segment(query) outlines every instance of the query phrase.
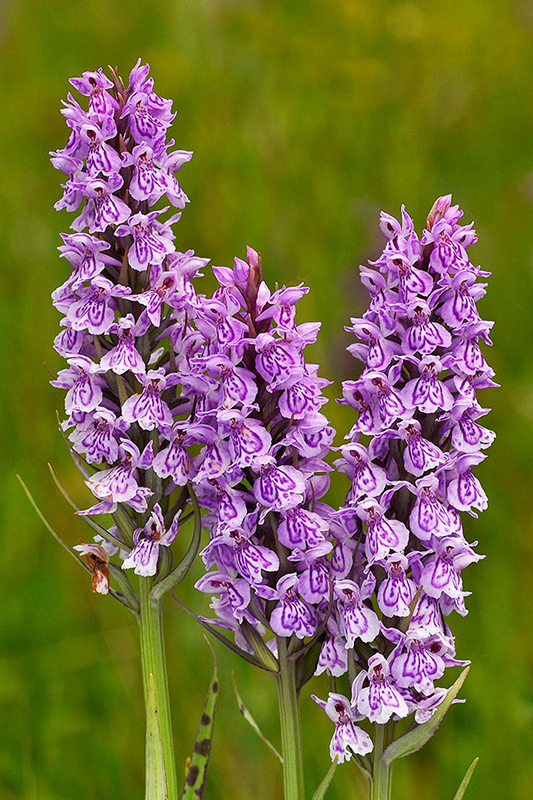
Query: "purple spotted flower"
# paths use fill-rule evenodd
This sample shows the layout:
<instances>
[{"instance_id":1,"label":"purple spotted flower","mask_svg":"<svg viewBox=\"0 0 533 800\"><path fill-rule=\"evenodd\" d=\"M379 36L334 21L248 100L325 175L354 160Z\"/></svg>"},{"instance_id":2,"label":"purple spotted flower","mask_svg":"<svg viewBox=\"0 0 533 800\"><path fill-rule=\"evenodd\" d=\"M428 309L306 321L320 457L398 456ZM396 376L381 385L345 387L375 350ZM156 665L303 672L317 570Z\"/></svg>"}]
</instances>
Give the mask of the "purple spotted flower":
<instances>
[{"instance_id":1,"label":"purple spotted flower","mask_svg":"<svg viewBox=\"0 0 533 800\"><path fill-rule=\"evenodd\" d=\"M80 513L94 526L99 515L112 514L114 523L95 545L80 544L98 592L115 591L108 581L114 577L126 604L136 611L134 589L120 567L167 589L174 573L172 546L180 520L193 515L197 524L190 552L198 552L200 524L210 537L200 554L207 570L195 587L210 596L215 619L201 622L231 632L242 655L277 675L279 686L290 672L294 694L312 674L326 672L334 683L349 675L352 700L334 690L320 705L336 725L329 753L340 762L355 757L368 773L373 742L364 727L379 728L413 713L416 725L428 719L447 695L437 684L457 662L449 616L466 613L463 569L481 558L463 536L461 512L476 516L489 502L476 473L495 434L479 422L488 412L478 403L478 391L495 385L485 354L493 324L481 319L477 304L485 295L487 274L470 262L469 249L478 239L448 195L436 201L420 238L404 208L399 221L383 213L384 252L360 272L370 296L368 309L346 328L356 339L348 348L363 368L343 384L342 402L357 412L334 467L349 484L341 509L324 502L333 469L328 460L335 433L323 411L327 382L303 354L317 339L320 323L297 323L297 304L309 291L302 285L270 289L263 279L261 256L252 249L231 268L213 267L217 287L211 297L197 295L194 281L208 262L189 251L178 253L173 227L181 214L167 215L169 204L181 211L188 201L176 175L192 153L174 149L166 134L175 117L171 102L155 93L148 67L138 62L125 85L115 73L85 72L71 83L82 96L81 104L69 93L62 112L70 132L66 147L51 154L53 166L67 175L56 209L77 215L59 250L71 272L51 297L62 318L54 349L68 362L51 384L66 391L63 430L96 503Z\"/></svg>"},{"instance_id":2,"label":"purple spotted flower","mask_svg":"<svg viewBox=\"0 0 533 800\"><path fill-rule=\"evenodd\" d=\"M255 466L258 476L254 484L254 494L258 502L265 508L271 508L279 511L296 506L302 501L305 493L305 483L302 475L295 467L282 465L279 467L273 455L255 458Z\"/></svg>"},{"instance_id":3,"label":"purple spotted flower","mask_svg":"<svg viewBox=\"0 0 533 800\"><path fill-rule=\"evenodd\" d=\"M136 496L140 487L138 480L138 468L143 469L149 468L153 461L153 454L151 442L147 445L142 454L133 442L124 438L120 443L119 454L119 463L113 467L96 472L85 482L97 498L111 500L115 503L125 502L126 503Z\"/></svg>"},{"instance_id":4,"label":"purple spotted flower","mask_svg":"<svg viewBox=\"0 0 533 800\"><path fill-rule=\"evenodd\" d=\"M100 366L85 355L76 355L68 359L69 368L59 371L57 379L51 382L53 386L68 390L65 400L65 409L68 414L75 412L87 413L97 410L103 398L102 388L104 384L100 374Z\"/></svg>"},{"instance_id":5,"label":"purple spotted flower","mask_svg":"<svg viewBox=\"0 0 533 800\"><path fill-rule=\"evenodd\" d=\"M154 229L153 224L157 217L168 209L161 211L155 211L146 215L139 213L132 215L126 223L116 228L116 235L120 237L131 236L133 240L128 253L128 260L131 267L138 271L143 271L152 266L159 266L164 260L166 256L176 249L172 241L159 235Z\"/></svg>"},{"instance_id":6,"label":"purple spotted flower","mask_svg":"<svg viewBox=\"0 0 533 800\"><path fill-rule=\"evenodd\" d=\"M319 706L323 708L328 716L335 724L335 731L330 743L330 755L332 760L337 759L337 763L342 763L351 759L353 755L364 755L372 751L373 743L368 733L353 723L356 721L362 719L362 715L357 714L356 710L346 697L337 693L330 693L327 701L322 701L315 694L311 697Z\"/></svg>"},{"instance_id":7,"label":"purple spotted flower","mask_svg":"<svg viewBox=\"0 0 533 800\"><path fill-rule=\"evenodd\" d=\"M109 331L115 320L115 312L117 308L117 298L125 297L132 292L130 288L122 286L115 286L111 280L99 275L90 280L89 286L76 286L76 295L72 295L73 301L68 309L66 315L73 329L80 331L86 330L90 333L99 335ZM77 295L80 299L76 300Z\"/></svg>"},{"instance_id":8,"label":"purple spotted flower","mask_svg":"<svg viewBox=\"0 0 533 800\"><path fill-rule=\"evenodd\" d=\"M434 682L442 677L446 667L466 663L455 661L454 645L453 638L440 633L436 634L424 628L411 624L406 633L401 635L399 653L395 658L393 654L391 665L391 673L398 687L403 688L411 688L428 698L435 692Z\"/></svg>"},{"instance_id":9,"label":"purple spotted flower","mask_svg":"<svg viewBox=\"0 0 533 800\"><path fill-rule=\"evenodd\" d=\"M216 605L219 610L223 608L227 609L231 615L235 617L236 620L239 624L246 617L250 599L251 588L249 582L243 578L234 577L222 572L209 572L197 581L195 585L200 591L219 596L219 600Z\"/></svg>"},{"instance_id":10,"label":"purple spotted flower","mask_svg":"<svg viewBox=\"0 0 533 800\"><path fill-rule=\"evenodd\" d=\"M161 507L156 503L145 528L136 530L133 537L134 547L122 564L123 569L134 569L135 574L145 577L156 575L159 557L159 550L161 546L169 547L177 535L179 512L174 518L170 530L166 530Z\"/></svg>"},{"instance_id":11,"label":"purple spotted flower","mask_svg":"<svg viewBox=\"0 0 533 800\"><path fill-rule=\"evenodd\" d=\"M382 654L377 653L368 660L368 672L360 671L353 684L352 691L352 703L363 717L379 724L384 724L394 715L399 718L408 716L409 710L401 693L395 684L394 678L390 674L390 666ZM366 679L368 685L364 685Z\"/></svg>"},{"instance_id":12,"label":"purple spotted flower","mask_svg":"<svg viewBox=\"0 0 533 800\"><path fill-rule=\"evenodd\" d=\"M342 622L342 630L348 649L354 648L355 639L360 639L364 642L373 642L380 631L380 624L376 613L362 602L372 594L374 580L368 585L368 580L363 592L355 582L348 580L340 580L335 583L335 592L338 602L340 618Z\"/></svg>"},{"instance_id":13,"label":"purple spotted flower","mask_svg":"<svg viewBox=\"0 0 533 800\"><path fill-rule=\"evenodd\" d=\"M72 273L67 280L69 284L76 285L85 281L89 281L105 270L107 264L120 268L120 262L107 252L110 248L110 244L98 238L85 233L76 233L72 234L60 234L65 244L57 248L62 257L66 258L72 268Z\"/></svg>"},{"instance_id":14,"label":"purple spotted flower","mask_svg":"<svg viewBox=\"0 0 533 800\"><path fill-rule=\"evenodd\" d=\"M104 461L109 464L117 461L119 457L119 440L125 433L129 426L125 421L118 417L111 411L100 406L95 411L83 415L83 419L76 421L72 417L64 422L63 426L66 431L73 426L73 430L69 437L73 444L73 449L78 453L84 455L87 461L92 464L98 464Z\"/></svg>"},{"instance_id":15,"label":"purple spotted flower","mask_svg":"<svg viewBox=\"0 0 533 800\"><path fill-rule=\"evenodd\" d=\"M390 554L384 564L387 574L386 579L380 584L377 598L379 607L384 617L391 618L395 616L404 617L410 615L410 606L416 594L416 585L413 580L407 577L408 560L403 554Z\"/></svg>"},{"instance_id":16,"label":"purple spotted flower","mask_svg":"<svg viewBox=\"0 0 533 800\"><path fill-rule=\"evenodd\" d=\"M322 644L320 653L318 659L315 675L320 675L326 670L331 677L340 677L346 673L348 666L348 651L345 645L345 641L341 631L340 625L337 621L333 612L327 620L326 629L327 633Z\"/></svg>"},{"instance_id":17,"label":"purple spotted flower","mask_svg":"<svg viewBox=\"0 0 533 800\"><path fill-rule=\"evenodd\" d=\"M179 381L179 377L176 373L168 375L163 367L155 370L149 370L145 376L139 376L144 390L138 395L134 395L126 400L122 407L122 416L130 424L135 422L144 430L150 430L171 426L173 422L173 416L168 404L164 401L162 396L166 388L176 385Z\"/></svg>"},{"instance_id":18,"label":"purple spotted flower","mask_svg":"<svg viewBox=\"0 0 533 800\"><path fill-rule=\"evenodd\" d=\"M117 345L106 353L101 360L100 365L103 370L111 370L115 373L121 375L129 371L134 374L144 374L146 371L146 365L141 355L135 345L136 324L134 316L130 313L125 317L119 319L117 324L110 325L109 332L117 335L118 339Z\"/></svg>"},{"instance_id":19,"label":"purple spotted flower","mask_svg":"<svg viewBox=\"0 0 533 800\"><path fill-rule=\"evenodd\" d=\"M268 592L267 599L278 599L278 603L272 612L270 619L270 624L274 633L280 636L289 637L294 633L300 640L311 636L316 632L317 623L316 612L300 595L298 574L289 574L279 579L275 592Z\"/></svg>"}]
</instances>

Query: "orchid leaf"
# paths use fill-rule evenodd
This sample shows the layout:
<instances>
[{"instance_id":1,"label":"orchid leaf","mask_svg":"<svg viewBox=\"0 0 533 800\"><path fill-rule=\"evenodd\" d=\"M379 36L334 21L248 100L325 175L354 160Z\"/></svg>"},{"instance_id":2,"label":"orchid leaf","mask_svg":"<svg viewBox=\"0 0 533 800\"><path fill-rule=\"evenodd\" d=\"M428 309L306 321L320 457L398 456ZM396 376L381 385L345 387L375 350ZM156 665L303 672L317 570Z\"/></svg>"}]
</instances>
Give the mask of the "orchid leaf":
<instances>
[{"instance_id":1,"label":"orchid leaf","mask_svg":"<svg viewBox=\"0 0 533 800\"><path fill-rule=\"evenodd\" d=\"M466 678L470 668L466 667L449 690L444 700L438 707L431 718L424 723L415 727L391 743L384 752L381 760L387 765L399 758L407 756L421 749L437 731L443 719L460 690Z\"/></svg>"},{"instance_id":2,"label":"orchid leaf","mask_svg":"<svg viewBox=\"0 0 533 800\"><path fill-rule=\"evenodd\" d=\"M335 757L322 781L313 795L311 800L323 800L330 785L333 779L337 766L337 757Z\"/></svg>"},{"instance_id":3,"label":"orchid leaf","mask_svg":"<svg viewBox=\"0 0 533 800\"><path fill-rule=\"evenodd\" d=\"M192 617L213 636L221 642L233 652L248 662L263 669L267 669L261 662L249 653L243 650L219 631L217 627L211 624L206 620L198 616L193 612L178 599L175 594L171 592L171 596L178 605L188 614Z\"/></svg>"},{"instance_id":4,"label":"orchid leaf","mask_svg":"<svg viewBox=\"0 0 533 800\"><path fill-rule=\"evenodd\" d=\"M235 674L233 671L232 675L234 691L239 709L240 712L244 718L252 728L260 739L261 739L271 752L280 762L283 766L283 759L281 755L275 747L262 732L240 696L236 682Z\"/></svg>"},{"instance_id":5,"label":"orchid leaf","mask_svg":"<svg viewBox=\"0 0 533 800\"><path fill-rule=\"evenodd\" d=\"M90 572L89 568L80 556L78 556L71 548L55 531L47 520L38 506L30 491L20 476L16 475L29 500L42 522L50 533L51 533L58 543L85 569Z\"/></svg>"},{"instance_id":6,"label":"orchid leaf","mask_svg":"<svg viewBox=\"0 0 533 800\"><path fill-rule=\"evenodd\" d=\"M367 754L363 756L356 753L349 748L352 754L353 760L355 764L367 780L372 780L372 764Z\"/></svg>"},{"instance_id":7,"label":"orchid leaf","mask_svg":"<svg viewBox=\"0 0 533 800\"><path fill-rule=\"evenodd\" d=\"M463 797L470 782L471 778L479 760L480 759L476 757L471 764L468 769L454 797L454 800L462 800Z\"/></svg>"},{"instance_id":8,"label":"orchid leaf","mask_svg":"<svg viewBox=\"0 0 533 800\"><path fill-rule=\"evenodd\" d=\"M83 520L95 533L123 549L126 547L125 543L116 538L106 529L97 523L89 517L85 516L84 515ZM76 503L70 496L59 480L51 464L47 464L53 480L60 492L72 508L77 512L80 510Z\"/></svg>"},{"instance_id":9,"label":"orchid leaf","mask_svg":"<svg viewBox=\"0 0 533 800\"><path fill-rule=\"evenodd\" d=\"M109 563L109 567L110 573L120 589L123 596L127 599L132 611L133 611L137 614L140 613L140 608L139 599L131 582L126 573L120 567L113 563Z\"/></svg>"},{"instance_id":10,"label":"orchid leaf","mask_svg":"<svg viewBox=\"0 0 533 800\"><path fill-rule=\"evenodd\" d=\"M241 624L241 630L247 642L253 650L258 660L266 670L276 673L279 671L279 662L267 645L264 640L255 627L244 618Z\"/></svg>"},{"instance_id":11,"label":"orchid leaf","mask_svg":"<svg viewBox=\"0 0 533 800\"><path fill-rule=\"evenodd\" d=\"M219 687L216 659L213 650L214 668L213 675L200 720L193 754L188 763L188 768L181 800L202 800L204 791L211 751L216 709Z\"/></svg>"},{"instance_id":12,"label":"orchid leaf","mask_svg":"<svg viewBox=\"0 0 533 800\"><path fill-rule=\"evenodd\" d=\"M50 524L38 506L30 491L20 476L16 475L30 502L44 525L62 547L86 570L90 573L90 569L83 559L59 536ZM135 614L138 614L138 601L132 603L127 595L110 588L109 589L109 594L120 603ZM112 568L116 565L110 565L110 571L115 574Z\"/></svg>"}]
</instances>

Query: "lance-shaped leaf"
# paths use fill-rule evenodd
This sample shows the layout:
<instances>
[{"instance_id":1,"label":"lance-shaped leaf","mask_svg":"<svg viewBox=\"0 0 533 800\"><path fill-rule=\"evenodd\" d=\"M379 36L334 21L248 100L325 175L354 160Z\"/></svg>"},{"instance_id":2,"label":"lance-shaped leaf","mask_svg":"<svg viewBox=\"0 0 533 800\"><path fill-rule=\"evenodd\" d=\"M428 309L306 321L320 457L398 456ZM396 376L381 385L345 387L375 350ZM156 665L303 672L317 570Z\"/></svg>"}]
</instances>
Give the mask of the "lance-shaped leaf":
<instances>
[{"instance_id":1,"label":"lance-shaped leaf","mask_svg":"<svg viewBox=\"0 0 533 800\"><path fill-rule=\"evenodd\" d=\"M136 613L140 613L140 606L139 599L131 582L127 575L120 567L113 563L109 563L109 569L111 575L129 604L132 611Z\"/></svg>"},{"instance_id":2,"label":"lance-shaped leaf","mask_svg":"<svg viewBox=\"0 0 533 800\"><path fill-rule=\"evenodd\" d=\"M92 572L85 562L56 532L47 520L41 511L28 488L25 484L21 477L18 474L17 477L23 488L30 502L44 525L62 547L87 571ZM135 595L135 600L128 597L110 587L109 594L133 613L137 616L138 610L138 601Z\"/></svg>"},{"instance_id":3,"label":"lance-shaped leaf","mask_svg":"<svg viewBox=\"0 0 533 800\"><path fill-rule=\"evenodd\" d=\"M204 793L206 779L212 745L212 741L219 687L216 661L215 659L213 675L200 720L193 754L190 760L181 800L202 800Z\"/></svg>"},{"instance_id":4,"label":"lance-shaped leaf","mask_svg":"<svg viewBox=\"0 0 533 800\"><path fill-rule=\"evenodd\" d=\"M457 696L467 676L470 667L466 667L459 677L448 691L445 699L438 707L431 718L426 722L416 727L394 741L388 746L382 756L382 761L386 764L390 764L398 758L407 756L421 749L437 731L445 715L449 709L453 701Z\"/></svg>"},{"instance_id":5,"label":"lance-shaped leaf","mask_svg":"<svg viewBox=\"0 0 533 800\"><path fill-rule=\"evenodd\" d=\"M242 715L258 736L264 743L270 751L280 762L283 766L283 759L281 755L275 747L262 732L253 717L244 703L239 693L236 682L235 673L232 671L233 686L239 710Z\"/></svg>"},{"instance_id":6,"label":"lance-shaped leaf","mask_svg":"<svg viewBox=\"0 0 533 800\"><path fill-rule=\"evenodd\" d=\"M101 536L121 548L125 548L126 544L115 537L106 529L91 518L86 516L83 520L96 534ZM51 464L47 464L53 480L60 492L69 504L76 512L80 511L79 507L67 492L59 480Z\"/></svg>"},{"instance_id":7,"label":"lance-shaped leaf","mask_svg":"<svg viewBox=\"0 0 533 800\"><path fill-rule=\"evenodd\" d=\"M201 525L201 514L196 496L191 484L189 484L189 493L194 510L194 529L189 548L180 562L172 572L154 586L151 593L157 599L161 598L163 594L173 589L177 584L183 580L188 573L200 549L202 528Z\"/></svg>"},{"instance_id":8,"label":"lance-shaped leaf","mask_svg":"<svg viewBox=\"0 0 533 800\"><path fill-rule=\"evenodd\" d=\"M469 767L454 797L454 800L462 800L478 762L479 758L476 757Z\"/></svg>"},{"instance_id":9,"label":"lance-shaped leaf","mask_svg":"<svg viewBox=\"0 0 533 800\"><path fill-rule=\"evenodd\" d=\"M279 670L279 664L277 659L268 647L260 634L246 619L242 619L241 630L247 642L252 648L259 661L266 670L277 673Z\"/></svg>"},{"instance_id":10,"label":"lance-shaped leaf","mask_svg":"<svg viewBox=\"0 0 533 800\"><path fill-rule=\"evenodd\" d=\"M358 768L366 779L370 781L372 780L372 763L368 755L363 756L356 753L350 748L349 748L352 755L353 761Z\"/></svg>"},{"instance_id":11,"label":"lance-shaped leaf","mask_svg":"<svg viewBox=\"0 0 533 800\"><path fill-rule=\"evenodd\" d=\"M44 525L62 547L85 569L90 572L89 568L82 559L69 546L66 542L65 543L52 527L41 511L27 486L19 475L16 475L19 481L30 502Z\"/></svg>"},{"instance_id":12,"label":"lance-shaped leaf","mask_svg":"<svg viewBox=\"0 0 533 800\"><path fill-rule=\"evenodd\" d=\"M249 653L243 650L237 645L221 633L217 627L211 624L205 619L198 616L177 598L175 594L171 592L171 596L174 600L188 615L192 617L213 636L220 641L227 647L246 661L265 670L270 671L257 659Z\"/></svg>"},{"instance_id":13,"label":"lance-shaped leaf","mask_svg":"<svg viewBox=\"0 0 533 800\"><path fill-rule=\"evenodd\" d=\"M323 800L330 785L332 781L336 770L337 764L337 757L335 757L322 781L313 795L311 800Z\"/></svg>"},{"instance_id":14,"label":"lance-shaped leaf","mask_svg":"<svg viewBox=\"0 0 533 800\"><path fill-rule=\"evenodd\" d=\"M146 787L145 800L168 800L166 770L164 756L164 751L161 744L161 734L154 676L150 673L149 679L146 710L147 714L146 749L146 763L149 767L146 772Z\"/></svg>"},{"instance_id":15,"label":"lance-shaped leaf","mask_svg":"<svg viewBox=\"0 0 533 800\"><path fill-rule=\"evenodd\" d=\"M132 610L136 613L140 612L139 600L132 584L127 575L118 567L110 562L109 567L110 572L122 593L127 599ZM124 548L125 543L113 536L110 532L88 517L84 517L83 520L96 534L111 542L120 548ZM50 462L48 466L53 480L60 492L72 508L76 511L80 510L77 505L60 482Z\"/></svg>"}]
</instances>

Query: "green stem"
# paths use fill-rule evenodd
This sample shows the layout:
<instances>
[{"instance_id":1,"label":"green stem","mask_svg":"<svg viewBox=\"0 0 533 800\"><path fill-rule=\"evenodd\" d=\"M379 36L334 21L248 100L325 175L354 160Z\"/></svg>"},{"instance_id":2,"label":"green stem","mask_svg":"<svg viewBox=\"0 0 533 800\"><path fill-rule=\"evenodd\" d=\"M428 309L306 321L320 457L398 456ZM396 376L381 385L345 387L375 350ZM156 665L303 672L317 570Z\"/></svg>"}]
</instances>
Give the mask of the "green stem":
<instances>
[{"instance_id":1,"label":"green stem","mask_svg":"<svg viewBox=\"0 0 533 800\"><path fill-rule=\"evenodd\" d=\"M287 661L287 639L278 636L278 649L279 671L277 678L281 726L283 764L284 796L285 800L304 800L304 780L302 742L298 691L296 684L296 661Z\"/></svg>"},{"instance_id":2,"label":"green stem","mask_svg":"<svg viewBox=\"0 0 533 800\"><path fill-rule=\"evenodd\" d=\"M146 709L146 800L178 800L178 794L166 663L161 608L161 600L154 598L151 594L153 579L140 577L140 623L142 670Z\"/></svg>"},{"instance_id":3,"label":"green stem","mask_svg":"<svg viewBox=\"0 0 533 800\"><path fill-rule=\"evenodd\" d=\"M392 796L391 793L391 781L392 765L382 762L382 755L390 741L392 732L390 724L381 725L376 723L375 728L373 759L373 771L370 789L370 800L390 800Z\"/></svg>"}]
</instances>

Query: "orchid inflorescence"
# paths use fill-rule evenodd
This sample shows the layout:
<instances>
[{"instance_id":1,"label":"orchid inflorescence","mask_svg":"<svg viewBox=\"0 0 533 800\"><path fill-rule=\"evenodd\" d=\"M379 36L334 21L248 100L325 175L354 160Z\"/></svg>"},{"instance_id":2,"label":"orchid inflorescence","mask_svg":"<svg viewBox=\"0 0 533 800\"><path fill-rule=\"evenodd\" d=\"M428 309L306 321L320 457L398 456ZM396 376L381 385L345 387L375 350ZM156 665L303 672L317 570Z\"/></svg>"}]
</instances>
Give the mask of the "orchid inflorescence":
<instances>
[{"instance_id":1,"label":"orchid inflorescence","mask_svg":"<svg viewBox=\"0 0 533 800\"><path fill-rule=\"evenodd\" d=\"M487 273L471 263L466 250L478 239L471 225L460 225L462 213L448 195L435 201L420 239L404 207L400 221L383 212L380 226L387 240L381 256L360 272L370 297L368 310L347 328L358 340L347 349L364 365L358 378L344 382L342 401L359 413L343 445L333 447L335 432L324 412L326 379L304 357L305 348L316 341L321 323L296 323L296 306L309 290L303 285L270 289L264 279L260 253L251 248L230 267L212 267L218 286L210 297L197 294L193 281L209 262L190 251L177 252L173 227L181 213L165 217L170 206L154 208L164 198L179 210L189 201L175 175L193 153L173 148L166 134L174 118L170 102L154 93L148 67L137 61L126 87L116 73L88 72L70 82L89 101L86 111L69 93L63 112L71 132L66 148L52 153L52 164L68 175L57 209L80 211L59 249L72 271L52 297L63 318L54 347L68 364L51 384L66 391L63 432L96 503L80 513L98 535L76 547L93 573L93 590L105 594L110 590L110 569L121 591L113 593L133 609L138 601L124 569L160 584L159 597L185 576L200 547L200 520L210 539L200 554L206 569L195 588L212 596L213 619L198 615L199 621L243 657L282 678L291 663L291 691L280 694L283 717L305 681L326 671L334 688L326 701L312 695L336 725L329 752L339 764L354 757L372 779L368 756L376 744L361 720L379 727L414 714L414 725L426 722L447 697L448 689L435 685L448 667L469 663L456 660L454 639L446 618L454 611L466 615L461 570L481 558L463 536L460 511L475 515L487 507L487 497L471 469L481 462L495 435L477 421L488 412L477 400L476 391L496 384L478 342L488 343L492 323L481 320L476 303L485 295ZM195 533L186 558L175 568L171 548L182 521L195 515ZM344 505L337 509L325 501L334 467L351 481ZM348 675L351 696L337 692L337 680ZM109 513L114 521L109 529L95 520ZM303 793L303 781L294 783L294 798ZM333 467L328 456L341 451Z\"/></svg>"},{"instance_id":2,"label":"orchid inflorescence","mask_svg":"<svg viewBox=\"0 0 533 800\"><path fill-rule=\"evenodd\" d=\"M187 483L187 463L181 444L197 401L196 387L188 381L190 358L200 337L193 324L199 302L190 280L208 261L189 252L176 252L172 227L181 214L161 219L167 209L149 210L163 196L179 210L189 201L174 174L193 156L189 151L169 150L175 141L166 141L167 130L174 119L170 102L154 93L148 67L137 62L126 88L114 72L112 81L100 70L70 81L74 87L89 98L87 111L69 94L62 111L72 132L65 148L52 154L52 164L69 175L57 208L75 211L84 200L82 211L71 225L75 232L62 235L64 244L58 249L73 269L66 282L53 293L53 303L64 316L54 347L69 363L52 384L67 390L65 409L68 416L63 423L74 452L96 471L85 473L87 484L99 502L81 514L91 516L118 512L116 525L97 546L114 556L120 546L124 569L132 568L140 576L154 576L162 553L174 539L185 496L170 504L174 491ZM83 554L94 550L95 544L78 546ZM97 591L106 592L108 587L102 580Z\"/></svg>"},{"instance_id":3,"label":"orchid inflorescence","mask_svg":"<svg viewBox=\"0 0 533 800\"><path fill-rule=\"evenodd\" d=\"M379 725L414 713L417 724L427 720L446 696L447 689L435 686L447 667L469 663L455 660L454 638L446 619L453 611L466 615L461 570L482 558L464 538L460 511L476 516L487 507L487 496L471 470L485 458L484 450L491 445L495 435L477 421L489 411L479 404L475 391L496 385L478 341L490 344L489 333L493 323L481 320L476 303L485 294L486 284L477 280L489 275L470 262L466 249L478 239L471 225L459 225L462 213L446 195L435 202L420 239L403 207L401 222L382 212L381 229L388 241L372 268L361 267L361 279L371 296L368 310L347 328L360 340L347 349L364 364L359 378L343 382L343 401L359 412L336 465L352 482L344 506L335 513L333 530L346 567L334 580L335 605L319 664L332 676L344 672L345 647L357 665L350 699L332 692L327 703L315 698L337 725L330 752L340 760L370 751L373 743L353 722L365 718Z\"/></svg>"},{"instance_id":4,"label":"orchid inflorescence","mask_svg":"<svg viewBox=\"0 0 533 800\"><path fill-rule=\"evenodd\" d=\"M202 518L210 533L210 542L201 554L207 567L216 567L197 582L197 589L216 595L213 606L219 618L213 622L235 630L237 643L245 650L255 652L247 636L251 626L264 635L265 628L278 636L302 640L317 634L330 600L330 562L325 558L334 546L326 535L329 527L318 501L328 488L329 467L322 458L328 453L335 433L321 409L326 400L321 391L329 382L317 376L318 366L306 363L302 349L315 341L320 325L312 323L295 324L296 303L308 291L304 286L276 289L272 294L262 280L260 256L248 247L247 263L236 258L234 269L214 268L220 285L211 303L204 306L206 318L197 323L209 342L206 366L214 385L212 407L203 411L203 423L210 422L219 455L215 465L204 463L195 478L199 502L210 511ZM269 647L277 653L276 639L269 639ZM222 339L220 322L217 333L216 318L223 320Z\"/></svg>"}]
</instances>

